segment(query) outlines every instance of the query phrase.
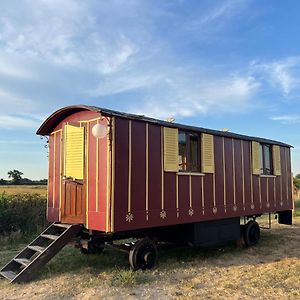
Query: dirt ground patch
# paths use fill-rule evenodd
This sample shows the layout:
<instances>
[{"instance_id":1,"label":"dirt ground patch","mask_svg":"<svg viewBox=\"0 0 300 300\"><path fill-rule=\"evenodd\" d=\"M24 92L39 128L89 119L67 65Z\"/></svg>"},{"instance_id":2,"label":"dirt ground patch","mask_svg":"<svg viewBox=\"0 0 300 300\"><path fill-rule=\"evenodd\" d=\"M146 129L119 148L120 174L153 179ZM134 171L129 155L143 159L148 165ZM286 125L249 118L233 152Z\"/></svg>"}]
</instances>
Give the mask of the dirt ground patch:
<instances>
[{"instance_id":1,"label":"dirt ground patch","mask_svg":"<svg viewBox=\"0 0 300 300\"><path fill-rule=\"evenodd\" d=\"M127 255L113 250L105 250L101 255L88 256L82 255L78 250L68 246L51 261L38 275L34 281L26 284L10 284L4 279L0 279L0 299L146 299L183 299L187 298L210 299L300 299L300 222L297 220L294 226L287 226L274 224L272 230L263 230L259 245L246 249L232 244L222 248L218 248L202 250L181 246L161 246L159 250L159 264L156 269L144 272L135 272L129 271ZM19 245L13 249L0 248L0 264L3 265L21 246Z\"/></svg>"}]
</instances>

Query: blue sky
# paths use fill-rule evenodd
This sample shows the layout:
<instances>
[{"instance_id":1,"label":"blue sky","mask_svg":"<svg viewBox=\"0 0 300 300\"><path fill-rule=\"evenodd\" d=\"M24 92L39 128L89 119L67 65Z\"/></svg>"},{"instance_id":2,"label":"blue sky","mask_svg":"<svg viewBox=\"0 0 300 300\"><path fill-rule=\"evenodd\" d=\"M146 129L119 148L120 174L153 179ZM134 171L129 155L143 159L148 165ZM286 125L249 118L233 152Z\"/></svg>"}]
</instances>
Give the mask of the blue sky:
<instances>
[{"instance_id":1,"label":"blue sky","mask_svg":"<svg viewBox=\"0 0 300 300\"><path fill-rule=\"evenodd\" d=\"M15 168L21 170L25 177L36 179L47 178L47 154L44 143L35 133L44 118L60 107L79 103L93 105L165 119L172 115L178 122L216 129L228 128L233 132L276 139L293 145L293 173L300 173L300 21L300 1L272 1L230 0L225 1L167 0L85 0L1 0L0 5L0 177L6 178L7 171Z\"/></svg>"}]
</instances>

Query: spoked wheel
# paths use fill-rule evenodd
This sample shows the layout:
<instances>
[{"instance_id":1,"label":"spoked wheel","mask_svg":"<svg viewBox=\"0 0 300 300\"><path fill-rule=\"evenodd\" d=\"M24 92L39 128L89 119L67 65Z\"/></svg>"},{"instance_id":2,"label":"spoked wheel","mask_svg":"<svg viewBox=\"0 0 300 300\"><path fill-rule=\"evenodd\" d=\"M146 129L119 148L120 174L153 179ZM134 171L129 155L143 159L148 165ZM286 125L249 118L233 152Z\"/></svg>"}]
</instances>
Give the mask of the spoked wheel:
<instances>
[{"instance_id":1,"label":"spoked wheel","mask_svg":"<svg viewBox=\"0 0 300 300\"><path fill-rule=\"evenodd\" d=\"M244 226L243 231L243 238L246 246L248 247L253 246L257 244L260 238L260 229L258 223L255 221L251 220Z\"/></svg>"},{"instance_id":2,"label":"spoked wheel","mask_svg":"<svg viewBox=\"0 0 300 300\"><path fill-rule=\"evenodd\" d=\"M154 267L156 263L158 254L157 248L154 242L148 238L146 238L137 242L131 249L129 253L129 261L132 269L135 270L141 269L143 270L150 269Z\"/></svg>"}]
</instances>

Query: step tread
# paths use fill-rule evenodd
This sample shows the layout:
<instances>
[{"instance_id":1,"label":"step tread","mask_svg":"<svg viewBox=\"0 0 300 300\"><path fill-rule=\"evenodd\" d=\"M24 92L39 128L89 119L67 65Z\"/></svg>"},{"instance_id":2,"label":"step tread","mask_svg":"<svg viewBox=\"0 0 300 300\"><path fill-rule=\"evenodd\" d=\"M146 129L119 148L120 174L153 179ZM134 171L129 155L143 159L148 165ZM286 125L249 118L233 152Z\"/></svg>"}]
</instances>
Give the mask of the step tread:
<instances>
[{"instance_id":1,"label":"step tread","mask_svg":"<svg viewBox=\"0 0 300 300\"><path fill-rule=\"evenodd\" d=\"M59 236L51 234L41 234L41 237L52 240L57 240L55 239L59 238Z\"/></svg>"},{"instance_id":2,"label":"step tread","mask_svg":"<svg viewBox=\"0 0 300 300\"><path fill-rule=\"evenodd\" d=\"M12 271L1 271L0 274L6 278L10 280L12 280L18 275Z\"/></svg>"},{"instance_id":3,"label":"step tread","mask_svg":"<svg viewBox=\"0 0 300 300\"><path fill-rule=\"evenodd\" d=\"M31 261L25 258L14 258L14 262L15 261L25 266L28 266L31 262Z\"/></svg>"},{"instance_id":4,"label":"step tread","mask_svg":"<svg viewBox=\"0 0 300 300\"><path fill-rule=\"evenodd\" d=\"M70 224L56 223L52 225L55 225L53 226L65 228L67 229L73 226L73 225Z\"/></svg>"},{"instance_id":5,"label":"step tread","mask_svg":"<svg viewBox=\"0 0 300 300\"><path fill-rule=\"evenodd\" d=\"M47 248L39 246L30 245L26 247L28 247L28 248L37 252L42 252Z\"/></svg>"}]
</instances>

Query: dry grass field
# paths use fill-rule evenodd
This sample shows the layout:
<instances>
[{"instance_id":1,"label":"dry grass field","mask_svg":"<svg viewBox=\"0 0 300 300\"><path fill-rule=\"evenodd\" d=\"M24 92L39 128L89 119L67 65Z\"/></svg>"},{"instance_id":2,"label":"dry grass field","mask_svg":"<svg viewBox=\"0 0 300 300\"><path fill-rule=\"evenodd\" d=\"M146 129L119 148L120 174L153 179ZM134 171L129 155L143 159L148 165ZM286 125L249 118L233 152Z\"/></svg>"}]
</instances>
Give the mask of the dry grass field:
<instances>
[{"instance_id":1,"label":"dry grass field","mask_svg":"<svg viewBox=\"0 0 300 300\"><path fill-rule=\"evenodd\" d=\"M103 253L98 255L82 255L79 250L69 246L65 247L38 275L35 280L29 283L20 285L10 284L5 279L0 279L0 299L128 299L187 299L241 299L300 299L300 221L296 220L293 226L278 225L274 219L272 230L263 230L259 245L246 249L232 244L222 248L218 248L202 250L181 246L175 246L164 245L159 248L159 264L155 270L132 272L129 268L126 254L109 249L105 249ZM23 245L15 245L5 246L5 242L0 244L0 266L9 260Z\"/></svg>"},{"instance_id":2,"label":"dry grass field","mask_svg":"<svg viewBox=\"0 0 300 300\"><path fill-rule=\"evenodd\" d=\"M47 192L47 186L45 185L0 185L0 194L3 193L10 194L29 193L36 193L41 195L46 196Z\"/></svg>"}]
</instances>

